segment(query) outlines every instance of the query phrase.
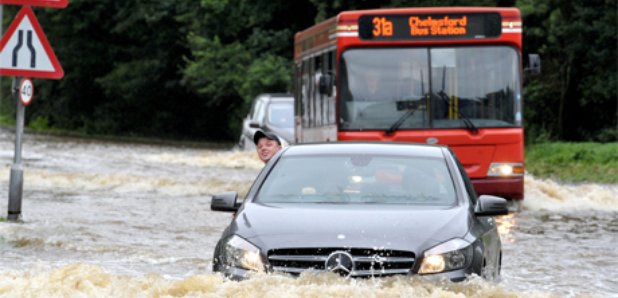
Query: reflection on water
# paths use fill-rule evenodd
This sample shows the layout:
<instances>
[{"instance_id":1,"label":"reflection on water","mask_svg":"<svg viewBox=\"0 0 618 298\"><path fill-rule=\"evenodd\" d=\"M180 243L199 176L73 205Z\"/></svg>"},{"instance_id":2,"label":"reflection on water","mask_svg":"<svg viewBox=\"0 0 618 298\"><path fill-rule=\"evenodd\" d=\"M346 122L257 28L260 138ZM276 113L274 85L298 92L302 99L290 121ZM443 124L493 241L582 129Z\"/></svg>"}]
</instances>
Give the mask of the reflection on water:
<instances>
[{"instance_id":1,"label":"reflection on water","mask_svg":"<svg viewBox=\"0 0 618 298\"><path fill-rule=\"evenodd\" d=\"M496 221L499 234L504 245L505 242L514 242L513 233L513 229L516 228L516 213L512 213L510 214L496 217Z\"/></svg>"},{"instance_id":2,"label":"reflection on water","mask_svg":"<svg viewBox=\"0 0 618 298\"><path fill-rule=\"evenodd\" d=\"M49 297L53 296L110 297L357 297L574 297L583 296L610 297L618 292L615 279L618 274L618 251L614 248L618 235L618 187L591 184L567 185L526 176L526 198L521 212L498 218L499 229L503 242L502 282L495 284L475 278L463 283L437 282L415 277L397 277L374 280L345 279L329 274L306 274L297 279L280 276L259 275L245 282L231 282L211 273L212 248L231 218L230 214L209 211L210 195L232 189L244 194L263 165L253 152L114 143L65 138L26 135L24 139L24 178L23 223L0 223L0 297ZM0 193L8 194L8 183L14 145L12 133L0 130ZM6 194L0 202L0 215L7 210Z\"/></svg>"}]
</instances>

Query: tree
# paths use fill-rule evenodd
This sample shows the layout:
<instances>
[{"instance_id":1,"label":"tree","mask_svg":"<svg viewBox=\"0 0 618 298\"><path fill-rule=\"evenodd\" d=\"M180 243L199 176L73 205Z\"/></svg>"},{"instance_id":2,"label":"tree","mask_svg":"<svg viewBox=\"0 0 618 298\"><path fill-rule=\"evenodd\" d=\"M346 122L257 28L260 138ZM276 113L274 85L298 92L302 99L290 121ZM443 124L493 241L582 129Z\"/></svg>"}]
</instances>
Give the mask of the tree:
<instances>
[{"instance_id":1,"label":"tree","mask_svg":"<svg viewBox=\"0 0 618 298\"><path fill-rule=\"evenodd\" d=\"M199 8L182 17L189 25L188 39L192 54L186 57L183 69L183 84L201 98L202 106L208 107L210 116L208 120L203 119L199 127L216 127L224 123L217 138L235 138L240 131L241 119L248 111L251 101L257 94L267 92L283 92L291 90L292 72L293 34L304 26L308 26L309 20L302 21L308 12L314 9L306 2L301 1L283 2L237 0L239 1L214 0L200 2Z\"/></svg>"},{"instance_id":2,"label":"tree","mask_svg":"<svg viewBox=\"0 0 618 298\"><path fill-rule=\"evenodd\" d=\"M539 1L523 0L517 2L524 16L526 52L539 52L543 59L543 74L526 87L526 121L532 138L542 134L551 138L576 141L581 140L614 141L618 139L616 83L617 79L616 30L616 2L599 0L593 1L569 1L551 0Z\"/></svg>"}]
</instances>

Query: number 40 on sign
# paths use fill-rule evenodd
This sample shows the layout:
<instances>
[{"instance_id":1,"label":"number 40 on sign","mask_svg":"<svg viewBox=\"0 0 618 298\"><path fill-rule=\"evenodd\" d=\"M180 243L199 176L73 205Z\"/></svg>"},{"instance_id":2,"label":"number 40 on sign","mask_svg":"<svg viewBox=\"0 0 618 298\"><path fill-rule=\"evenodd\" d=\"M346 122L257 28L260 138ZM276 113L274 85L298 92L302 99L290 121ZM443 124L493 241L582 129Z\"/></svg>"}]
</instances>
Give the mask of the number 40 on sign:
<instances>
[{"instance_id":1,"label":"number 40 on sign","mask_svg":"<svg viewBox=\"0 0 618 298\"><path fill-rule=\"evenodd\" d=\"M19 90L19 97L21 102L24 106L28 106L31 102L34 94L34 87L31 79L27 78L23 78L20 83Z\"/></svg>"}]
</instances>

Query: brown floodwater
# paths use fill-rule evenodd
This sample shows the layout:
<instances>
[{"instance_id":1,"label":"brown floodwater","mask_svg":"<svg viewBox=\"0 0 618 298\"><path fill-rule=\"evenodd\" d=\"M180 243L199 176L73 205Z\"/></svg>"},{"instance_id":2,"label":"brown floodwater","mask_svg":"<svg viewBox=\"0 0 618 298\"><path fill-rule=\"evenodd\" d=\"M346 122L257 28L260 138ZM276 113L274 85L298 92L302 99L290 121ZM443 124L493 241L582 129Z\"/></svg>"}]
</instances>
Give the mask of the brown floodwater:
<instances>
[{"instance_id":1,"label":"brown floodwater","mask_svg":"<svg viewBox=\"0 0 618 298\"><path fill-rule=\"evenodd\" d=\"M211 212L209 208L211 194L232 190L246 192L262 165L254 153L229 150L113 142L26 134L24 138L24 185L21 223L0 222L0 297L490 297L618 297L618 185L580 184L571 186L526 175L526 198L520 212L499 218L499 228L503 243L502 279L498 282L488 282L476 277L461 283L432 281L417 277L393 277L381 279L345 279L332 274L304 274L299 279L276 275L258 275L244 282L229 281L210 271L214 245L231 218L231 214ZM12 131L0 130L0 193L5 194L0 201L0 217L5 217L7 212L9 175L13 157L14 139Z\"/></svg>"}]
</instances>

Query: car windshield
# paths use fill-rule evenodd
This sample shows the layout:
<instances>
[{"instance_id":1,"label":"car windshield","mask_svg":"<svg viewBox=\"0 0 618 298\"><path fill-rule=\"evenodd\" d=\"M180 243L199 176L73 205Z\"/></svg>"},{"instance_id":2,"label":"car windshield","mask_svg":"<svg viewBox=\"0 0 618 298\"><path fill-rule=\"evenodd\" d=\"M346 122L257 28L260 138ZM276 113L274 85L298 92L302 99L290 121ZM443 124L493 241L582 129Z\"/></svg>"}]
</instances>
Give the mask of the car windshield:
<instances>
[{"instance_id":1,"label":"car windshield","mask_svg":"<svg viewBox=\"0 0 618 298\"><path fill-rule=\"evenodd\" d=\"M450 206L456 203L456 198L452 178L444 160L429 158L415 158L396 156L353 155L313 156L295 156L281 157L264 182L257 195L256 201L263 203L295 203L378 204L400 204Z\"/></svg>"},{"instance_id":2,"label":"car windshield","mask_svg":"<svg viewBox=\"0 0 618 298\"><path fill-rule=\"evenodd\" d=\"M283 128L293 128L293 119L294 115L293 108L293 102L278 102L269 104L268 122L276 127Z\"/></svg>"},{"instance_id":3,"label":"car windshield","mask_svg":"<svg viewBox=\"0 0 618 298\"><path fill-rule=\"evenodd\" d=\"M516 50L507 46L475 46L473 47L435 48L360 48L347 50L341 56L340 97L340 129L345 130L377 129L382 130L443 128L464 128L473 129L487 127L521 127L521 114L519 57Z\"/></svg>"}]
</instances>

